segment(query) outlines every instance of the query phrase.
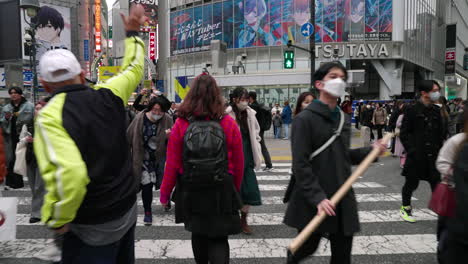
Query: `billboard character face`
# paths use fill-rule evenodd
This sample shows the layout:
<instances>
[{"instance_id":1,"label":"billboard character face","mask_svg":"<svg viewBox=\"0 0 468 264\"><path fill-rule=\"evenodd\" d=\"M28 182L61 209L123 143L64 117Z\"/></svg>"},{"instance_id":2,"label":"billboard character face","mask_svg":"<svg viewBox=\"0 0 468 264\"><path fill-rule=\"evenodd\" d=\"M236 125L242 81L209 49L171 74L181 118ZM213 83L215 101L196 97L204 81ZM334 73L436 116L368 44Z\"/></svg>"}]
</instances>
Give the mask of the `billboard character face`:
<instances>
[{"instance_id":1,"label":"billboard character face","mask_svg":"<svg viewBox=\"0 0 468 264\"><path fill-rule=\"evenodd\" d=\"M291 4L291 9L292 17L297 25L301 26L308 22L309 21L311 16L310 11L309 4L309 0L294 0L292 6Z\"/></svg>"},{"instance_id":2,"label":"billboard character face","mask_svg":"<svg viewBox=\"0 0 468 264\"><path fill-rule=\"evenodd\" d=\"M351 1L351 10L349 18L354 23L358 23L363 19L365 12L365 2L360 0L356 1L352 0L354 1Z\"/></svg>"},{"instance_id":3,"label":"billboard character face","mask_svg":"<svg viewBox=\"0 0 468 264\"><path fill-rule=\"evenodd\" d=\"M245 7L244 7L242 2L238 4L240 8L243 12L246 24L251 27L255 30L258 28L260 23L262 19L266 14L266 4L264 0L246 0L245 3Z\"/></svg>"},{"instance_id":4,"label":"billboard character face","mask_svg":"<svg viewBox=\"0 0 468 264\"><path fill-rule=\"evenodd\" d=\"M37 16L32 19L32 22L38 24L37 31L37 35L38 39L46 42L53 43L61 43L60 36L61 33L64 28L64 20L61 14L55 9L47 6L43 6L38 13Z\"/></svg>"}]
</instances>

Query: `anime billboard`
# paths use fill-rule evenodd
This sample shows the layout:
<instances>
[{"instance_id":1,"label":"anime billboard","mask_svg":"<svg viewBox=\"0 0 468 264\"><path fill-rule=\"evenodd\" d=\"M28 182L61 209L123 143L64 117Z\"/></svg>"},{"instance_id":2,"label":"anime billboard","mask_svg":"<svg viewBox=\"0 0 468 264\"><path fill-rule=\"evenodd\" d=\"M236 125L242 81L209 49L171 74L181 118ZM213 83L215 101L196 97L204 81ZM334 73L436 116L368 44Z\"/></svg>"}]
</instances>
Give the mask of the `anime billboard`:
<instances>
[{"instance_id":1,"label":"anime billboard","mask_svg":"<svg viewBox=\"0 0 468 264\"><path fill-rule=\"evenodd\" d=\"M208 50L211 40L218 39L224 41L228 48L242 48L286 45L289 40L296 44L305 44L309 43L309 37L303 35L300 28L310 20L310 0L226 0L218 3L202 5L171 13L171 49L172 55ZM315 27L315 41L321 43L375 40L390 41L392 33L392 0L312 0L316 2Z\"/></svg>"},{"instance_id":2,"label":"anime billboard","mask_svg":"<svg viewBox=\"0 0 468 264\"><path fill-rule=\"evenodd\" d=\"M33 18L31 22L38 24L36 35L37 48L36 59L39 61L42 56L46 51L54 49L71 49L70 10L69 8L41 3L41 8L36 17ZM23 59L29 59L29 54L27 49L23 49ZM22 17L23 43L26 42L24 38L24 30L27 26Z\"/></svg>"}]
</instances>

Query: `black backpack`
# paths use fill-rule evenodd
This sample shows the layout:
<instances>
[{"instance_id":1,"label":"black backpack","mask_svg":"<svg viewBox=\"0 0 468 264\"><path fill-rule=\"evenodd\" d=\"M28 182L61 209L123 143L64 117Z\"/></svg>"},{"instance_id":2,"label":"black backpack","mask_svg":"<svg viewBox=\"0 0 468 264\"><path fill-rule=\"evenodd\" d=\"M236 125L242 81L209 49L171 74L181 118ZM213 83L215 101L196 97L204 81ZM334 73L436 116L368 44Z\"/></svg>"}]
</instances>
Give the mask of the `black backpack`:
<instances>
[{"instance_id":1,"label":"black backpack","mask_svg":"<svg viewBox=\"0 0 468 264\"><path fill-rule=\"evenodd\" d=\"M183 158L184 175L182 176L183 184L194 190L210 188L214 188L218 185L222 185L225 177L228 172L228 162L227 149L224 131L219 122L210 120L191 120L184 137Z\"/></svg>"},{"instance_id":2,"label":"black backpack","mask_svg":"<svg viewBox=\"0 0 468 264\"><path fill-rule=\"evenodd\" d=\"M269 108L263 105L260 105L254 109L257 113L256 115L260 128L262 131L266 131L270 130L272 123L272 115Z\"/></svg>"}]
</instances>

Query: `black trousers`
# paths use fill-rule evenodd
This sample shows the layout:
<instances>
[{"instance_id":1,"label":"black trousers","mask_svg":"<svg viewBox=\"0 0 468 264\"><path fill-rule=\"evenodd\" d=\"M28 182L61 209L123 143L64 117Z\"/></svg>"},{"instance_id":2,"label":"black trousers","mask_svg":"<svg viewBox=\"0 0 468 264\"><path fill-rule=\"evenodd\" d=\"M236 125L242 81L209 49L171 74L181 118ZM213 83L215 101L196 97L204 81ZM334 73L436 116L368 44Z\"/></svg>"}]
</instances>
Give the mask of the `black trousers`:
<instances>
[{"instance_id":1,"label":"black trousers","mask_svg":"<svg viewBox=\"0 0 468 264\"><path fill-rule=\"evenodd\" d=\"M135 226L133 226L120 240L111 244L102 246L92 246L85 243L71 232L66 233L63 240L62 257L61 264L84 264L82 263L90 264L131 264L135 263Z\"/></svg>"},{"instance_id":2,"label":"black trousers","mask_svg":"<svg viewBox=\"0 0 468 264\"><path fill-rule=\"evenodd\" d=\"M448 259L447 263L450 264L458 264L464 262L468 259L468 242L464 241L457 237L457 235L451 232L449 232L448 239L448 253L447 255ZM465 259L465 261L462 260Z\"/></svg>"},{"instance_id":3,"label":"black trousers","mask_svg":"<svg viewBox=\"0 0 468 264\"><path fill-rule=\"evenodd\" d=\"M260 134L261 140L260 145L261 143L261 148L262 154L264 158L265 162L267 168L273 168L271 158L265 143L264 136L264 131L261 131Z\"/></svg>"},{"instance_id":4,"label":"black trousers","mask_svg":"<svg viewBox=\"0 0 468 264\"><path fill-rule=\"evenodd\" d=\"M153 188L154 184L152 183L148 183L150 184L142 185L141 184L142 193L141 193L143 204L145 214L146 212L150 212L151 214L152 210L151 208L153 197Z\"/></svg>"},{"instance_id":5,"label":"black trousers","mask_svg":"<svg viewBox=\"0 0 468 264\"><path fill-rule=\"evenodd\" d=\"M377 129L378 139L384 138L383 137L383 130L385 126L386 125L375 125L376 131Z\"/></svg>"},{"instance_id":6,"label":"black trousers","mask_svg":"<svg viewBox=\"0 0 468 264\"><path fill-rule=\"evenodd\" d=\"M359 117L355 117L355 128L358 129L359 129L359 122L360 118Z\"/></svg>"},{"instance_id":7,"label":"black trousers","mask_svg":"<svg viewBox=\"0 0 468 264\"><path fill-rule=\"evenodd\" d=\"M192 233L192 247L195 260L197 264L225 264L229 263L229 258L230 256L228 238L227 236L215 238L213 238L206 236Z\"/></svg>"},{"instance_id":8,"label":"black trousers","mask_svg":"<svg viewBox=\"0 0 468 264\"><path fill-rule=\"evenodd\" d=\"M410 206L411 204L411 198L414 191L418 188L420 180L416 177L408 177L410 176L406 177L405 183L402 189L402 205L405 206ZM432 192L435 188L438 182L429 182Z\"/></svg>"}]
</instances>

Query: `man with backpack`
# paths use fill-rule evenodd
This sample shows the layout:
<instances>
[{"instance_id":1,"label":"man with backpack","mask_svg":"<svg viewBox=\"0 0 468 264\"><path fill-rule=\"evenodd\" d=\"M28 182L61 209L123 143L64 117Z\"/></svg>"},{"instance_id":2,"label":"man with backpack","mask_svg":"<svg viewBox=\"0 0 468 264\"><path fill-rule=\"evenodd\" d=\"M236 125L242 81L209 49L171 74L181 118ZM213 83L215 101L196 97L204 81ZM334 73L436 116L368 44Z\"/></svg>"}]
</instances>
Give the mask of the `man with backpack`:
<instances>
[{"instance_id":1,"label":"man with backpack","mask_svg":"<svg viewBox=\"0 0 468 264\"><path fill-rule=\"evenodd\" d=\"M252 91L249 94L250 107L256 112L256 117L260 127L261 146L262 154L264 158L266 166L263 171L272 171L273 167L270 155L265 143L264 136L264 132L270 130L272 123L272 116L270 111L265 105L260 105L257 101L257 96L256 92Z\"/></svg>"}]
</instances>

